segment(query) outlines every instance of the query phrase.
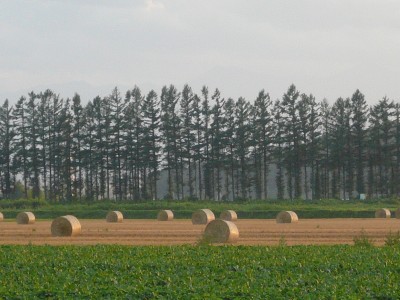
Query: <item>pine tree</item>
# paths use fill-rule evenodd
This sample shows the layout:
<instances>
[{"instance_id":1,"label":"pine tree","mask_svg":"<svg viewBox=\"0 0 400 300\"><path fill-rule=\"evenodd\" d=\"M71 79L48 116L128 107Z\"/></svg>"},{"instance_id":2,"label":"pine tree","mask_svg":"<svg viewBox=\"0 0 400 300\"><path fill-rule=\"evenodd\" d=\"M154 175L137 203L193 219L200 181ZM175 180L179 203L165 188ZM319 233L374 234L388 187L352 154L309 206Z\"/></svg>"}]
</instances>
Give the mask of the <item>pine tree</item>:
<instances>
[{"instance_id":1,"label":"pine tree","mask_svg":"<svg viewBox=\"0 0 400 300\"><path fill-rule=\"evenodd\" d=\"M101 194L100 187L101 177L103 165L102 160L102 151L100 147L101 144L98 139L99 129L101 125L101 121L97 119L95 103L96 102L100 101L100 98L95 98L98 100L89 101L87 105L83 109L80 120L82 120L82 127L80 127L80 133L79 135L82 139L80 146L81 159L82 165L85 169L86 176L85 180L86 184L86 200L97 200L105 194ZM72 176L73 179L76 175L76 172L74 169ZM71 195L76 196L76 192ZM75 131L74 133L75 137L77 135ZM74 125L76 129L76 123Z\"/></svg>"},{"instance_id":2,"label":"pine tree","mask_svg":"<svg viewBox=\"0 0 400 300\"><path fill-rule=\"evenodd\" d=\"M394 181L396 184L394 193L397 197L400 193L400 185L396 183L398 183L400 179L400 104L396 102L395 106L394 115L394 136L395 134L394 143L395 141L394 150L394 155L395 159L394 168Z\"/></svg>"},{"instance_id":3,"label":"pine tree","mask_svg":"<svg viewBox=\"0 0 400 300\"><path fill-rule=\"evenodd\" d=\"M284 152L283 154L284 149L285 139L285 121L282 115L283 113L281 103L279 100L276 100L274 104L272 113L273 117L273 132L274 154L275 162L277 170L275 179L277 190L277 199L285 199L285 178L283 168L284 170Z\"/></svg>"},{"instance_id":4,"label":"pine tree","mask_svg":"<svg viewBox=\"0 0 400 300\"><path fill-rule=\"evenodd\" d=\"M350 119L350 115L349 102L342 98L338 98L332 107L330 121L331 141L331 156L333 173L332 178L332 196L336 198L341 196L344 200L346 196L346 147L348 140L347 136Z\"/></svg>"},{"instance_id":5,"label":"pine tree","mask_svg":"<svg viewBox=\"0 0 400 300\"><path fill-rule=\"evenodd\" d=\"M75 179L74 186L77 190L74 192L80 200L82 199L83 181L83 175L82 171L83 167L83 144L82 146L83 138L83 134L82 132L84 124L83 108L81 104L81 99L79 94L75 93L74 97L72 99L72 105L73 119L71 120L73 125L73 136L71 153L72 159L72 166L74 170L74 177ZM87 188L91 188L88 185Z\"/></svg>"},{"instance_id":6,"label":"pine tree","mask_svg":"<svg viewBox=\"0 0 400 300\"><path fill-rule=\"evenodd\" d=\"M331 153L330 138L331 140L330 124L331 108L326 100L324 99L321 104L321 116L322 138L321 136L322 144L322 153L320 163L319 165L320 169L318 170L321 175L319 175L320 186L315 185L317 186L314 188L318 189L316 193L318 195L317 200L322 196L324 198L329 198L330 184L330 169Z\"/></svg>"},{"instance_id":7,"label":"pine tree","mask_svg":"<svg viewBox=\"0 0 400 300\"><path fill-rule=\"evenodd\" d=\"M111 168L113 173L113 193L117 200L122 200L123 196L122 179L122 156L125 146L123 140L123 132L125 129L124 118L123 118L125 110L126 104L121 97L119 91L117 87L115 87L110 95L109 94L108 100L110 123L110 128L109 135L111 147L110 159L112 166Z\"/></svg>"},{"instance_id":8,"label":"pine tree","mask_svg":"<svg viewBox=\"0 0 400 300\"><path fill-rule=\"evenodd\" d=\"M195 171L195 190L196 198L203 200L203 178L202 174L203 156L202 152L204 147L203 135L204 137L203 128L203 124L201 106L201 99L195 94L193 98L192 108L193 126L192 126L195 138L194 146L193 147L194 155L193 155Z\"/></svg>"},{"instance_id":9,"label":"pine tree","mask_svg":"<svg viewBox=\"0 0 400 300\"><path fill-rule=\"evenodd\" d=\"M220 201L222 194L222 186L221 179L222 181L223 156L224 126L225 124L223 116L223 111L224 99L221 99L220 91L216 89L212 97L212 99L215 103L211 111L212 115L211 132L212 139L211 140L211 161L212 171L215 184L214 189L212 193L216 199L214 200Z\"/></svg>"},{"instance_id":10,"label":"pine tree","mask_svg":"<svg viewBox=\"0 0 400 300\"><path fill-rule=\"evenodd\" d=\"M239 196L235 188L237 180L237 175L235 175L237 171L237 151L236 147L237 141L235 134L236 134L235 105L235 101L230 97L224 104L224 119L226 123L226 127L224 132L225 156L225 194L227 199L235 200Z\"/></svg>"},{"instance_id":11,"label":"pine tree","mask_svg":"<svg viewBox=\"0 0 400 300\"><path fill-rule=\"evenodd\" d=\"M155 91L151 90L148 94L143 103L142 109L143 111L143 122L146 129L144 135L146 142L146 149L148 160L148 167L151 172L150 181L150 195L152 199L158 199L157 189L158 171L159 164L160 138L159 134L160 118L160 109L158 108L159 104Z\"/></svg>"},{"instance_id":12,"label":"pine tree","mask_svg":"<svg viewBox=\"0 0 400 300\"><path fill-rule=\"evenodd\" d=\"M182 152L183 166L188 169L188 180L187 184L189 188L189 198L192 199L194 198L193 173L193 150L195 139L195 135L193 131L193 123L192 119L193 117L192 104L194 97L193 93L191 89L188 85L185 85L183 89L180 104L180 118L182 121L182 137L183 147ZM182 169L181 178L184 178Z\"/></svg>"},{"instance_id":13,"label":"pine tree","mask_svg":"<svg viewBox=\"0 0 400 300\"><path fill-rule=\"evenodd\" d=\"M21 97L16 104L13 113L16 134L14 146L14 157L16 164L15 166L17 173L22 173L22 177L24 184L24 195L27 200L28 196L29 169L28 137L27 137L29 129L27 124L26 115L26 97Z\"/></svg>"},{"instance_id":14,"label":"pine tree","mask_svg":"<svg viewBox=\"0 0 400 300\"><path fill-rule=\"evenodd\" d=\"M392 126L393 122L392 118L395 114L394 110L395 106L393 102L384 97L379 103L370 108L369 124L370 123L368 150L369 155L368 160L371 164L369 167L370 171L368 186L371 187L369 194L375 193L380 195L389 196L392 192L393 180L393 176L391 159L392 155L391 146L391 141L393 141L393 133Z\"/></svg>"},{"instance_id":15,"label":"pine tree","mask_svg":"<svg viewBox=\"0 0 400 300\"><path fill-rule=\"evenodd\" d=\"M15 181L13 183L12 172L13 141L15 134L13 122L14 122L13 111L12 107L10 107L7 98L3 104L0 108L0 171L0 177L4 178L1 183L1 189L2 193L5 197L9 197L12 193L14 189Z\"/></svg>"},{"instance_id":16,"label":"pine tree","mask_svg":"<svg viewBox=\"0 0 400 300\"><path fill-rule=\"evenodd\" d=\"M73 140L73 118L70 105L70 99L67 99L65 102L63 107L59 116L59 131L60 135L59 137L60 143L59 147L60 155L60 187L61 185L60 197L64 200L62 201L70 202L73 200L72 191L72 182L71 178L73 174L73 168L72 157L71 153ZM87 185L86 194L90 193L91 186Z\"/></svg>"},{"instance_id":17,"label":"pine tree","mask_svg":"<svg viewBox=\"0 0 400 300\"><path fill-rule=\"evenodd\" d=\"M29 95L29 100L27 105L26 116L27 126L29 129L27 136L28 144L29 169L30 177L30 184L32 188L32 198L39 198L41 193L40 182L40 167L39 150L37 141L39 140L38 127L38 114L35 101L38 97L35 93L31 92Z\"/></svg>"},{"instance_id":18,"label":"pine tree","mask_svg":"<svg viewBox=\"0 0 400 300\"><path fill-rule=\"evenodd\" d=\"M237 101L235 107L236 130L237 144L237 156L239 161L238 170L239 168L240 198L245 199L251 194L249 193L251 182L249 178L249 174L248 170L249 166L248 164L250 136L250 132L249 115L251 108L250 104L244 98L240 97Z\"/></svg>"},{"instance_id":19,"label":"pine tree","mask_svg":"<svg viewBox=\"0 0 400 300\"><path fill-rule=\"evenodd\" d=\"M202 105L203 127L204 149L204 174L203 179L204 177L204 183L205 199L212 199L213 195L213 178L212 174L211 149L211 131L210 127L211 121L211 110L209 100L209 95L208 88L204 85L201 92L202 94Z\"/></svg>"},{"instance_id":20,"label":"pine tree","mask_svg":"<svg viewBox=\"0 0 400 300\"><path fill-rule=\"evenodd\" d=\"M364 98L364 96L358 89L351 97L351 104L353 112L352 123L353 121L353 135L355 147L355 160L357 176L356 181L356 188L358 193L364 193L364 172L365 150L365 133L366 125L368 118L368 107Z\"/></svg>"},{"instance_id":21,"label":"pine tree","mask_svg":"<svg viewBox=\"0 0 400 300\"><path fill-rule=\"evenodd\" d=\"M180 178L179 176L180 172L180 164L179 160L180 156L180 121L176 112L176 107L180 96L175 87L172 84L169 88L165 87L162 89L161 100L161 128L163 135L164 146L163 151L166 156L166 168L168 172L168 190L167 199L174 199L174 192L176 193L178 201L181 199ZM174 180L172 174L173 170L175 174ZM175 190L174 187L174 182L175 184Z\"/></svg>"},{"instance_id":22,"label":"pine tree","mask_svg":"<svg viewBox=\"0 0 400 300\"><path fill-rule=\"evenodd\" d=\"M300 126L298 112L298 103L299 93L294 85L291 85L288 90L284 95L281 103L282 107L282 116L285 121L285 127L287 147L286 152L286 159L288 183L288 192L291 199L296 198L300 198L302 193L301 190L301 165L300 142Z\"/></svg>"},{"instance_id":23,"label":"pine tree","mask_svg":"<svg viewBox=\"0 0 400 300\"><path fill-rule=\"evenodd\" d=\"M271 142L272 138L272 114L271 112L272 102L268 93L261 89L254 104L256 117L254 126L257 133L259 134L256 147L258 147L260 151L262 158L262 162L260 165L262 178L260 183L262 186L263 195L260 195L260 198L267 199L268 197L268 179L270 155L272 144Z\"/></svg>"}]
</instances>

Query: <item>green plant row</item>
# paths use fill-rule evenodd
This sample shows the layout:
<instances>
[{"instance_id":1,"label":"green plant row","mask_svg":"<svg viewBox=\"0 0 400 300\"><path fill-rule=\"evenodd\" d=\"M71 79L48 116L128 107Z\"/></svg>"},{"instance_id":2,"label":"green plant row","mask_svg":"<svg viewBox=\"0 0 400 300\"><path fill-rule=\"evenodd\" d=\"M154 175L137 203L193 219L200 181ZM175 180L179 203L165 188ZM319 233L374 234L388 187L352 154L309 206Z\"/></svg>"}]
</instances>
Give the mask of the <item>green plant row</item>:
<instances>
[{"instance_id":1,"label":"green plant row","mask_svg":"<svg viewBox=\"0 0 400 300\"><path fill-rule=\"evenodd\" d=\"M400 207L400 202L396 199L388 199L377 201L344 201L336 200L306 201L252 201L240 203L220 202L211 201L205 202L200 201L196 202L174 202L162 201L140 202L118 202L106 201L94 203L50 204L43 201L19 200L0 200L0 209L6 218L13 218L22 210L32 210L38 218L54 218L60 215L69 214L73 214L80 218L104 218L106 214L109 210L121 210L126 218L150 219L155 218L160 209L169 209L173 210L176 218L181 219L190 218L193 211L202 208L209 208L217 215L222 211L228 209L234 209L238 214L239 218L275 218L278 212L284 210L293 210L298 214L299 218L365 218L374 217L375 210L385 207L393 211Z\"/></svg>"},{"instance_id":2,"label":"green plant row","mask_svg":"<svg viewBox=\"0 0 400 300\"><path fill-rule=\"evenodd\" d=\"M37 219L52 219L61 215L72 214L78 218L87 219L104 219L108 211L109 210L89 209L55 209L51 210L35 209L33 211ZM320 210L307 211L301 210L295 210L300 219L331 218L374 218L374 211L342 211ZM275 219L280 210L258 211L239 211L237 211L239 219ZM155 219L157 216L158 210L125 210L121 210L125 219ZM174 219L190 219L193 211L183 210L174 210ZM14 219L21 210L3 210L4 217L8 219ZM221 211L214 210L215 215L218 217Z\"/></svg>"},{"instance_id":3,"label":"green plant row","mask_svg":"<svg viewBox=\"0 0 400 300\"><path fill-rule=\"evenodd\" d=\"M400 269L398 265L400 258L399 247L312 246L279 247L211 246L135 247L123 246L33 246L0 246L0 294L2 299L50 298L55 299L205 299L398 299L400 295Z\"/></svg>"}]
</instances>

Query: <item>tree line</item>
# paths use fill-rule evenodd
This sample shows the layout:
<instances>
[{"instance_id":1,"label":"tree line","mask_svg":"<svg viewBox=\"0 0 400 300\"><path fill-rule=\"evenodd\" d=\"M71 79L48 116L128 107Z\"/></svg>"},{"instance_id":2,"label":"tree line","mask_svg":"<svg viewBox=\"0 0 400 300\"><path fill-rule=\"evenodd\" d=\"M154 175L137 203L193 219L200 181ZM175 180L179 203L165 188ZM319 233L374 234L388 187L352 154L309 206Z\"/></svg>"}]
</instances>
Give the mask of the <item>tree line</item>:
<instances>
[{"instance_id":1,"label":"tree line","mask_svg":"<svg viewBox=\"0 0 400 300\"><path fill-rule=\"evenodd\" d=\"M95 201L105 199L139 201L157 199L196 200L211 199L215 200L266 199L271 197L269 186L275 185L277 199L290 199L351 198L363 193L371 197L398 196L400 188L400 105L384 97L376 105L368 106L362 93L358 89L351 97L338 99L331 105L325 100L317 101L313 95L301 94L293 84L280 99L273 101L263 89L251 103L242 97L235 99L223 97L218 89L211 92L204 86L198 95L186 84L180 92L174 85L163 87L159 95L153 90L144 95L137 86L122 95L117 87L106 97L97 97L83 105L78 93L71 99L64 99L50 90L23 96L12 106L7 99L0 108L0 186L3 198L43 198L52 202L68 202L76 200ZM166 192L159 193L162 177L166 180Z\"/></svg>"}]
</instances>

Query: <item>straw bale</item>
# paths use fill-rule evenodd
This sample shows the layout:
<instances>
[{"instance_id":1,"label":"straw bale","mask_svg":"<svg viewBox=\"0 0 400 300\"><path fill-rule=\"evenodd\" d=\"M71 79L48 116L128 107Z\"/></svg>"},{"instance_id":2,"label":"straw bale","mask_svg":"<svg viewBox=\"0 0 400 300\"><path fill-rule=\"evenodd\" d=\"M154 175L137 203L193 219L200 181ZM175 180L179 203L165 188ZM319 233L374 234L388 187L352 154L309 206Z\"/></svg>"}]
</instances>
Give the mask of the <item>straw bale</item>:
<instances>
[{"instance_id":1,"label":"straw bale","mask_svg":"<svg viewBox=\"0 0 400 300\"><path fill-rule=\"evenodd\" d=\"M0 221L1 223L4 219L4 216L0 211Z\"/></svg>"},{"instance_id":2,"label":"straw bale","mask_svg":"<svg viewBox=\"0 0 400 300\"><path fill-rule=\"evenodd\" d=\"M172 211L170 210L162 210L158 212L157 219L159 221L172 221L174 219L174 215Z\"/></svg>"},{"instance_id":3,"label":"straw bale","mask_svg":"<svg viewBox=\"0 0 400 300\"><path fill-rule=\"evenodd\" d=\"M235 211L231 210L224 210L226 211L222 211L220 215L220 219L228 221L237 221L238 217L237 219L237 213Z\"/></svg>"},{"instance_id":4,"label":"straw bale","mask_svg":"<svg viewBox=\"0 0 400 300\"><path fill-rule=\"evenodd\" d=\"M17 215L16 220L18 224L31 224L35 223L35 215L31 212L21 212Z\"/></svg>"},{"instance_id":5,"label":"straw bale","mask_svg":"<svg viewBox=\"0 0 400 300\"><path fill-rule=\"evenodd\" d=\"M276 222L279 223L291 223L296 222L298 221L298 217L296 213L292 211L282 211L277 215L276 220Z\"/></svg>"},{"instance_id":6,"label":"straw bale","mask_svg":"<svg viewBox=\"0 0 400 300\"><path fill-rule=\"evenodd\" d=\"M123 221L123 214L119 211L111 211L107 213L106 220L107 222L120 223Z\"/></svg>"},{"instance_id":7,"label":"straw bale","mask_svg":"<svg viewBox=\"0 0 400 300\"><path fill-rule=\"evenodd\" d=\"M389 218L391 217L391 213L389 209L383 208L382 209L378 209L375 213L375 218Z\"/></svg>"},{"instance_id":8,"label":"straw bale","mask_svg":"<svg viewBox=\"0 0 400 300\"><path fill-rule=\"evenodd\" d=\"M62 216L57 218L52 222L51 226L51 230L52 236L75 236L80 234L81 232L81 225L78 219L74 216L70 215L65 215L67 216Z\"/></svg>"},{"instance_id":9,"label":"straw bale","mask_svg":"<svg viewBox=\"0 0 400 300\"><path fill-rule=\"evenodd\" d=\"M204 233L204 239L212 243L232 243L237 241L239 237L239 232L237 227L232 221L221 220L217 219L219 220L214 220L209 223L206 227Z\"/></svg>"},{"instance_id":10,"label":"straw bale","mask_svg":"<svg viewBox=\"0 0 400 300\"><path fill-rule=\"evenodd\" d=\"M193 211L192 218L192 224L197 225L203 224L207 224L215 219L214 213L209 209L201 209L194 212Z\"/></svg>"}]
</instances>

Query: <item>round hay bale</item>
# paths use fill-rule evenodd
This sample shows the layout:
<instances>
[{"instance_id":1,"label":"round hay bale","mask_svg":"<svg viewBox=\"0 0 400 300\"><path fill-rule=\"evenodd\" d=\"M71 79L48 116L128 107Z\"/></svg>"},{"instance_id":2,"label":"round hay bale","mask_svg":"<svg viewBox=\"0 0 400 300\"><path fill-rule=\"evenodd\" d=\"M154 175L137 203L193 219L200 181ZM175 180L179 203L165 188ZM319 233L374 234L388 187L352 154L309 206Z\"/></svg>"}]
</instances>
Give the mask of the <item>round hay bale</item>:
<instances>
[{"instance_id":1,"label":"round hay bale","mask_svg":"<svg viewBox=\"0 0 400 300\"><path fill-rule=\"evenodd\" d=\"M0 221L1 223L4 219L4 216L0 211Z\"/></svg>"},{"instance_id":2,"label":"round hay bale","mask_svg":"<svg viewBox=\"0 0 400 300\"><path fill-rule=\"evenodd\" d=\"M239 237L239 232L237 226L233 222L224 220L212 220L206 227L204 233L204 239L211 243L232 243L237 241Z\"/></svg>"},{"instance_id":3,"label":"round hay bale","mask_svg":"<svg viewBox=\"0 0 400 300\"><path fill-rule=\"evenodd\" d=\"M192 218L192 224L195 225L207 224L216 219L213 212L209 209L201 209L194 212L193 211Z\"/></svg>"},{"instance_id":4,"label":"round hay bale","mask_svg":"<svg viewBox=\"0 0 400 300\"><path fill-rule=\"evenodd\" d=\"M119 211L111 211L107 213L106 220L107 222L120 223L123 221L123 214Z\"/></svg>"},{"instance_id":5,"label":"round hay bale","mask_svg":"<svg viewBox=\"0 0 400 300\"><path fill-rule=\"evenodd\" d=\"M18 214L16 218L17 224L31 224L35 223L35 215L31 212L22 212Z\"/></svg>"},{"instance_id":6,"label":"round hay bale","mask_svg":"<svg viewBox=\"0 0 400 300\"><path fill-rule=\"evenodd\" d=\"M277 215L276 220L276 222L279 223L291 223L296 222L298 221L298 217L296 213L292 211L282 211Z\"/></svg>"},{"instance_id":7,"label":"round hay bale","mask_svg":"<svg viewBox=\"0 0 400 300\"><path fill-rule=\"evenodd\" d=\"M74 216L70 215L65 215L67 216L62 216L57 218L52 222L51 227L51 232L52 236L72 236L79 235L81 232L81 225L78 219Z\"/></svg>"},{"instance_id":8,"label":"round hay bale","mask_svg":"<svg viewBox=\"0 0 400 300\"><path fill-rule=\"evenodd\" d=\"M158 212L157 219L159 221L172 221L174 219L174 215L172 211L170 210L162 210Z\"/></svg>"},{"instance_id":9,"label":"round hay bale","mask_svg":"<svg viewBox=\"0 0 400 300\"><path fill-rule=\"evenodd\" d=\"M231 210L224 210L226 211L222 211L220 215L220 219L228 221L237 221L237 213L235 211Z\"/></svg>"},{"instance_id":10,"label":"round hay bale","mask_svg":"<svg viewBox=\"0 0 400 300\"><path fill-rule=\"evenodd\" d=\"M375 218L390 218L391 216L391 214L390 210L389 210L385 208L381 208L383 209L378 209L375 213Z\"/></svg>"},{"instance_id":11,"label":"round hay bale","mask_svg":"<svg viewBox=\"0 0 400 300\"><path fill-rule=\"evenodd\" d=\"M395 217L398 219L400 219L400 208L398 208L395 212Z\"/></svg>"}]
</instances>

